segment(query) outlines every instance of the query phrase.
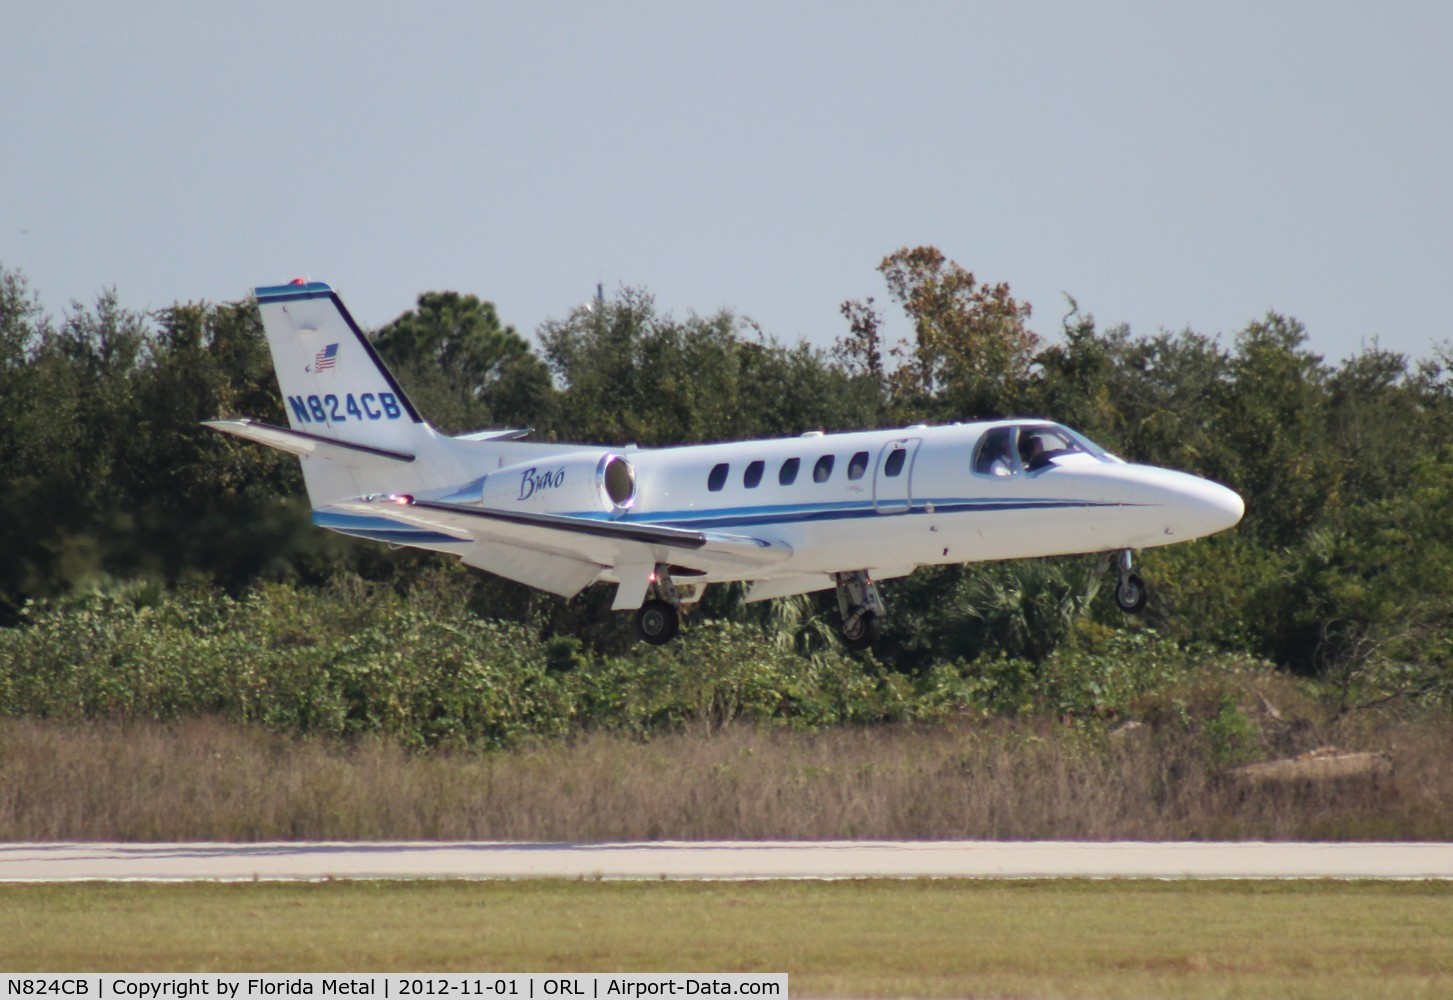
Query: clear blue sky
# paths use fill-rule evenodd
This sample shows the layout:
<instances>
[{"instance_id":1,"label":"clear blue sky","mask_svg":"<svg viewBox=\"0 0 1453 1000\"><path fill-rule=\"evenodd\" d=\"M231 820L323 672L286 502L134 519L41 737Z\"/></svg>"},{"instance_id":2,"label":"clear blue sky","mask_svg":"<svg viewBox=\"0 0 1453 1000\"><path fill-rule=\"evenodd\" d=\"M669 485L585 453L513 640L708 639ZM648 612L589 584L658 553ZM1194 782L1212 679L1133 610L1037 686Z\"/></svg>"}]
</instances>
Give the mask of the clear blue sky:
<instances>
[{"instance_id":1,"label":"clear blue sky","mask_svg":"<svg viewBox=\"0 0 1453 1000\"><path fill-rule=\"evenodd\" d=\"M428 289L455 289L488 297L524 333L591 297L595 284L644 286L677 315L733 307L781 339L827 344L843 332L841 300L885 293L875 264L899 246L927 243L1032 303L1039 332L1057 330L1067 291L1101 322L1145 333L1187 327L1226 337L1271 308L1302 319L1316 349L1337 360L1371 340L1421 358L1447 338L1453 243L1453 5L1445 3L820 3L108 3L13 4L0 28L0 265L23 271L53 313L112 284L130 308L242 297L250 287L303 275L333 283L366 326L386 323Z\"/></svg>"}]
</instances>

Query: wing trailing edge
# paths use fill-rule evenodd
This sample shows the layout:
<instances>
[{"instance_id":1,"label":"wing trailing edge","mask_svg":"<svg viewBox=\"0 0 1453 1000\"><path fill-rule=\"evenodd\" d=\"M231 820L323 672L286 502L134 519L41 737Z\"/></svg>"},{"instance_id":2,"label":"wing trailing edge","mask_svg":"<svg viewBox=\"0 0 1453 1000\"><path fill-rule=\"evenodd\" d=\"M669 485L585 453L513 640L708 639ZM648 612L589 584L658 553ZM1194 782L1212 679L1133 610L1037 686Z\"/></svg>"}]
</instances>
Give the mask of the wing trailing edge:
<instances>
[{"instance_id":1,"label":"wing trailing edge","mask_svg":"<svg viewBox=\"0 0 1453 1000\"><path fill-rule=\"evenodd\" d=\"M556 593L574 593L603 573L621 567L669 563L707 572L729 572L773 566L792 556L792 548L781 541L717 532L704 532L638 522L600 520L596 518L505 510L403 496L366 496L333 503L329 509L350 514L384 518L417 528L435 530L473 539L478 544L465 561L524 583L524 574L549 576L556 585L543 587ZM529 569L533 553L537 566ZM509 567L505 573L495 566Z\"/></svg>"}]
</instances>

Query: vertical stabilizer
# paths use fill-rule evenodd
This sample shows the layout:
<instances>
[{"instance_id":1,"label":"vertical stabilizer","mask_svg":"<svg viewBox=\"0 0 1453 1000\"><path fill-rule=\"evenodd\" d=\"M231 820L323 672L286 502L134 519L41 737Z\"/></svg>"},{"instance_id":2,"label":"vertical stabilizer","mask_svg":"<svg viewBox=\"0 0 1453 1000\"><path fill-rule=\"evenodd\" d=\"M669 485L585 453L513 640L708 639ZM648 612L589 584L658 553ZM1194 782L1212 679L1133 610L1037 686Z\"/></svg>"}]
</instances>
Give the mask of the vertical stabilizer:
<instances>
[{"instance_id":1,"label":"vertical stabilizer","mask_svg":"<svg viewBox=\"0 0 1453 1000\"><path fill-rule=\"evenodd\" d=\"M259 287L255 294L291 429L329 440L416 456L415 460L401 468L398 463L371 461L362 452L346 460L317 456L304 457L302 465L309 496L315 509L337 499L382 490L395 491L441 485L454 470L441 467L437 433L424 421L330 285L298 281L288 285Z\"/></svg>"},{"instance_id":2,"label":"vertical stabilizer","mask_svg":"<svg viewBox=\"0 0 1453 1000\"><path fill-rule=\"evenodd\" d=\"M345 441L405 451L416 445L425 423L334 291L326 284L314 282L256 288L255 293L291 427Z\"/></svg>"}]
</instances>

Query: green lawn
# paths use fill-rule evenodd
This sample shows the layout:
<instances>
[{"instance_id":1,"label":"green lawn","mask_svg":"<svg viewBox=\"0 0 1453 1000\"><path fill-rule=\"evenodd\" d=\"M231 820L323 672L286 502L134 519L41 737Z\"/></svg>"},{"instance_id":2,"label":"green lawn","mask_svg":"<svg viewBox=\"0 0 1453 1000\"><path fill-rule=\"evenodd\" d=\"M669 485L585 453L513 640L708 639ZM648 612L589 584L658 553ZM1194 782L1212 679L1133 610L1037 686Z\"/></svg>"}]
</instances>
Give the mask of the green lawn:
<instances>
[{"instance_id":1,"label":"green lawn","mask_svg":"<svg viewBox=\"0 0 1453 1000\"><path fill-rule=\"evenodd\" d=\"M651 883L629 882L371 882L154 885L150 884L0 885L0 970L105 971L787 971L794 995L915 996L1444 996L1453 994L1453 886L1446 883L873 881L849 882Z\"/></svg>"}]
</instances>

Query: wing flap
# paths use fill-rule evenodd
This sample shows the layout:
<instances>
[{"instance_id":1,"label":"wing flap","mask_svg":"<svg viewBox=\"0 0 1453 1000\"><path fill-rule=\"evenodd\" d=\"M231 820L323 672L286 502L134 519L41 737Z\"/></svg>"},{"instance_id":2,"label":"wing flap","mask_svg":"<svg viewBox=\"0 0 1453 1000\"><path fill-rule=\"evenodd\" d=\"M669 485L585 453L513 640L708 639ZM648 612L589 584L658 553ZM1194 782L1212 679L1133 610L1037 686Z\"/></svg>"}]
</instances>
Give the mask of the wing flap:
<instances>
[{"instance_id":1,"label":"wing flap","mask_svg":"<svg viewBox=\"0 0 1453 1000\"><path fill-rule=\"evenodd\" d=\"M479 542L461 558L466 564L507 579L568 598L573 596L597 579L604 567L596 563L569 556L496 541Z\"/></svg>"}]
</instances>

